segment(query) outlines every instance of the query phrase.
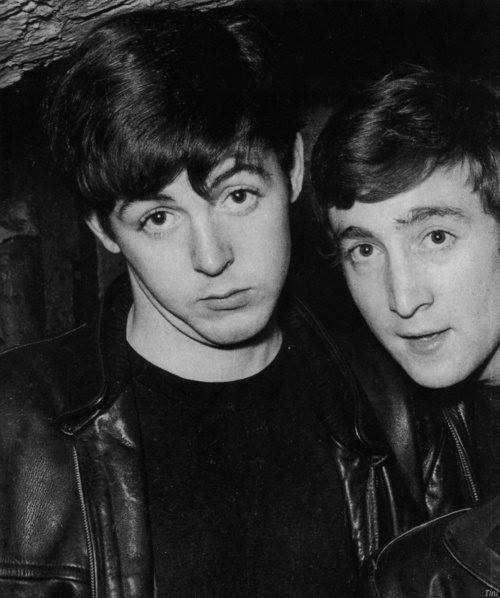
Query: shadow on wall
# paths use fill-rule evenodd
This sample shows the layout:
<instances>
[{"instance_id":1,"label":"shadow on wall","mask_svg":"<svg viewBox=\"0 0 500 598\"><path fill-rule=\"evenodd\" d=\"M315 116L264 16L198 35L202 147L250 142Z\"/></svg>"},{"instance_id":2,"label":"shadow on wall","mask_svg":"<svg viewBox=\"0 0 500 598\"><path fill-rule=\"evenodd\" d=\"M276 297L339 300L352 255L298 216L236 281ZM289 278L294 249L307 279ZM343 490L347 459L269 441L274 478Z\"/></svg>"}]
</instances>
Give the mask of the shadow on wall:
<instances>
[{"instance_id":1,"label":"shadow on wall","mask_svg":"<svg viewBox=\"0 0 500 598\"><path fill-rule=\"evenodd\" d=\"M45 139L41 125L41 106L47 71L33 72L17 84L4 90L0 95L1 126L0 163L0 349L60 333L81 322L83 312L95 305L95 249L91 240L85 233L77 218L72 199L51 170Z\"/></svg>"}]
</instances>

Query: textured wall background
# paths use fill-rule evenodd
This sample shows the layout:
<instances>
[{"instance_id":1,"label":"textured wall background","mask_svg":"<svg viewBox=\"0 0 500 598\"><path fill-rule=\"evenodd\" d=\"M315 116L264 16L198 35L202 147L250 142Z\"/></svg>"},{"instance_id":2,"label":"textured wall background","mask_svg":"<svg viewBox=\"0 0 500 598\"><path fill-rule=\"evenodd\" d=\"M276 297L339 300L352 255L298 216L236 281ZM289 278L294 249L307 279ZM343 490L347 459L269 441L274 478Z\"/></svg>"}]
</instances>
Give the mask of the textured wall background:
<instances>
[{"instance_id":1,"label":"textured wall background","mask_svg":"<svg viewBox=\"0 0 500 598\"><path fill-rule=\"evenodd\" d=\"M39 66L45 66L51 62L65 56L84 31L98 20L118 12L129 11L135 8L150 8L166 6L184 6L197 5L200 9L234 4L238 0L17 0L0 0L0 87L5 87L19 80L23 73Z\"/></svg>"}]
</instances>

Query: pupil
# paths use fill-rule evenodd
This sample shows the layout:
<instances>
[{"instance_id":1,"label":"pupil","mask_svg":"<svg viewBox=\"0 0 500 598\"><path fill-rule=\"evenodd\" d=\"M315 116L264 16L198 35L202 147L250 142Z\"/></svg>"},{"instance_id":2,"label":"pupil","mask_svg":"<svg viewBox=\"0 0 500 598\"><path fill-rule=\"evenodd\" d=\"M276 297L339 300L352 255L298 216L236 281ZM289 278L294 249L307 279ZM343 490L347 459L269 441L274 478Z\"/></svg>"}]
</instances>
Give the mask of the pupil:
<instances>
[{"instance_id":1,"label":"pupil","mask_svg":"<svg viewBox=\"0 0 500 598\"><path fill-rule=\"evenodd\" d=\"M155 224L163 224L165 220L165 213L163 212L158 212L153 215L153 220Z\"/></svg>"},{"instance_id":2,"label":"pupil","mask_svg":"<svg viewBox=\"0 0 500 598\"><path fill-rule=\"evenodd\" d=\"M445 238L443 231L434 231L432 234L432 239L434 243L439 244L443 242L444 242Z\"/></svg>"},{"instance_id":3,"label":"pupil","mask_svg":"<svg viewBox=\"0 0 500 598\"><path fill-rule=\"evenodd\" d=\"M235 191L233 195L233 200L237 203L242 203L245 199L246 195L245 191L239 190L241 191Z\"/></svg>"},{"instance_id":4,"label":"pupil","mask_svg":"<svg viewBox=\"0 0 500 598\"><path fill-rule=\"evenodd\" d=\"M372 253L372 247L369 245L362 245L361 248L361 252L363 256L367 257L371 255Z\"/></svg>"}]
</instances>

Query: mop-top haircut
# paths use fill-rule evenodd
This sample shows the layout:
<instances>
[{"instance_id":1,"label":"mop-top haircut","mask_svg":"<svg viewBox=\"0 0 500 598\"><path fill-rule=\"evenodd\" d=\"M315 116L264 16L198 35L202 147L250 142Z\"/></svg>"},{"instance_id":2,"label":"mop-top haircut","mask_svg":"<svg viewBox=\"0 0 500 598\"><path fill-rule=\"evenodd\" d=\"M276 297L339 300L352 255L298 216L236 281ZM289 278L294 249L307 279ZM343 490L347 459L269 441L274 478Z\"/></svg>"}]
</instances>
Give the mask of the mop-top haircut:
<instances>
[{"instance_id":1,"label":"mop-top haircut","mask_svg":"<svg viewBox=\"0 0 500 598\"><path fill-rule=\"evenodd\" d=\"M70 67L53 87L54 91L48 100L47 123L53 157L86 214L94 209L100 217L109 215L118 199L139 200L155 194L185 169L194 189L203 196L207 175L222 159L232 156L238 161L258 160L262 151L273 150L283 170L288 173L292 166L294 141L299 127L297 117L289 97L280 91L270 36L261 24L250 18L216 17L192 10L144 10L111 18L91 31L70 59Z\"/></svg>"},{"instance_id":2,"label":"mop-top haircut","mask_svg":"<svg viewBox=\"0 0 500 598\"><path fill-rule=\"evenodd\" d=\"M341 108L333 113L315 145L312 160L312 178L320 215L324 220L330 208L349 209L356 202L377 202L408 190L422 182L437 169L463 164L469 168L469 183L472 189L479 194L485 211L500 219L498 160L500 149L500 104L493 91L478 82L458 79L448 74L416 67L406 66L388 74L372 86L346 101Z\"/></svg>"}]
</instances>

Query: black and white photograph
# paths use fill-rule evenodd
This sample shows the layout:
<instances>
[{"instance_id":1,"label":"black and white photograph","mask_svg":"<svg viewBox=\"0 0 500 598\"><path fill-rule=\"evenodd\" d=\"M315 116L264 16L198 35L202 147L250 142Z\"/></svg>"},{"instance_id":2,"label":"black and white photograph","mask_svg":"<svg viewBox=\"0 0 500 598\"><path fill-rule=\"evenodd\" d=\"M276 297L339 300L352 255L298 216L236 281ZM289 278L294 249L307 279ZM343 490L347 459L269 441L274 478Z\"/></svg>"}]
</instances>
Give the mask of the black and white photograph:
<instances>
[{"instance_id":1,"label":"black and white photograph","mask_svg":"<svg viewBox=\"0 0 500 598\"><path fill-rule=\"evenodd\" d=\"M0 598L500 598L500 1L494 0L1 0L0 5Z\"/></svg>"}]
</instances>

